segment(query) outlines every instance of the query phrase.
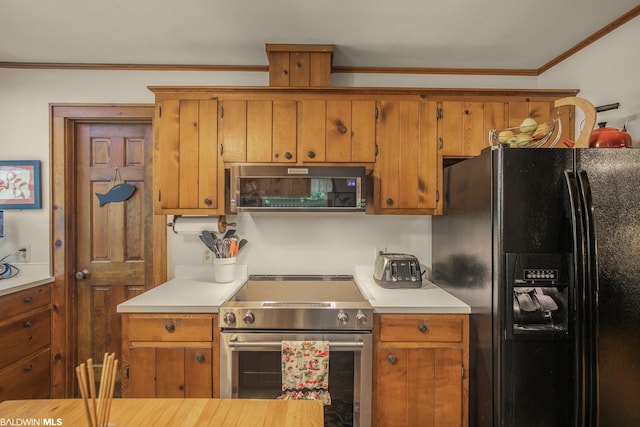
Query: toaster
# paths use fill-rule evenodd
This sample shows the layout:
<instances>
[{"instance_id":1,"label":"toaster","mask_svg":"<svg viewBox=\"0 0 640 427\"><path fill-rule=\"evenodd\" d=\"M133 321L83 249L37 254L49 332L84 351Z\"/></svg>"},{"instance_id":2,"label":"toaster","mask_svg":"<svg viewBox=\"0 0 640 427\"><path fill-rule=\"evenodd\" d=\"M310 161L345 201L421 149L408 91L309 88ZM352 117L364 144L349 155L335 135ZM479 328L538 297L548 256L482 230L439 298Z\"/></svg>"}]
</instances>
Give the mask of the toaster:
<instances>
[{"instance_id":1,"label":"toaster","mask_svg":"<svg viewBox=\"0 0 640 427\"><path fill-rule=\"evenodd\" d=\"M414 255L395 253L379 253L375 260L373 276L376 283L385 288L418 288L422 286L422 276L418 259Z\"/></svg>"}]
</instances>

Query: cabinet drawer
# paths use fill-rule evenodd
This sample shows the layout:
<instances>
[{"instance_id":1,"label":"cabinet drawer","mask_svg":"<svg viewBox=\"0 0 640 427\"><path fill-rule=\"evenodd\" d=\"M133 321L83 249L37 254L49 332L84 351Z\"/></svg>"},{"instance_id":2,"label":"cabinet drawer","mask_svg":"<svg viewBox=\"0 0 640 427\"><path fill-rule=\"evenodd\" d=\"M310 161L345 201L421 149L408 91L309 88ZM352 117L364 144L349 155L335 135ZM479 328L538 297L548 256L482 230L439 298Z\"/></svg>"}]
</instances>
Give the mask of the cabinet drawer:
<instances>
[{"instance_id":1,"label":"cabinet drawer","mask_svg":"<svg viewBox=\"0 0 640 427\"><path fill-rule=\"evenodd\" d=\"M463 339L463 328L464 322L461 317L446 315L427 315L423 316L419 315L382 315L380 321L380 341L433 342L461 342Z\"/></svg>"},{"instance_id":2,"label":"cabinet drawer","mask_svg":"<svg viewBox=\"0 0 640 427\"><path fill-rule=\"evenodd\" d=\"M50 345L51 339L51 312L48 308L30 315L17 317L12 321L4 325L0 330L0 348L3 349L0 353L0 369L38 350Z\"/></svg>"},{"instance_id":3,"label":"cabinet drawer","mask_svg":"<svg viewBox=\"0 0 640 427\"><path fill-rule=\"evenodd\" d=\"M211 315L148 316L136 315L131 315L129 319L129 332L128 336L130 341L212 341L213 321Z\"/></svg>"},{"instance_id":4,"label":"cabinet drawer","mask_svg":"<svg viewBox=\"0 0 640 427\"><path fill-rule=\"evenodd\" d=\"M45 399L50 397L51 379L51 371L50 350L46 349L30 358L11 365L4 369L0 370L0 402L5 400L28 399Z\"/></svg>"},{"instance_id":5,"label":"cabinet drawer","mask_svg":"<svg viewBox=\"0 0 640 427\"><path fill-rule=\"evenodd\" d=\"M49 285L45 285L13 293L0 298L0 321L36 308L49 305L51 301L51 289Z\"/></svg>"}]
</instances>

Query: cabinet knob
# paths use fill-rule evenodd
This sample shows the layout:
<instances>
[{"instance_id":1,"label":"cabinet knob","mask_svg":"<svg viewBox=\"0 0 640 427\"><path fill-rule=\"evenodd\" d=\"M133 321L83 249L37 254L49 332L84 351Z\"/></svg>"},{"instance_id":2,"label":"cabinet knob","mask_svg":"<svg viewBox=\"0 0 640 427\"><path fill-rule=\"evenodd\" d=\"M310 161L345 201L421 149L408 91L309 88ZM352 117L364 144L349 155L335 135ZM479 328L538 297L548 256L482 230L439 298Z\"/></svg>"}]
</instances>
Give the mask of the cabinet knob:
<instances>
[{"instance_id":1,"label":"cabinet knob","mask_svg":"<svg viewBox=\"0 0 640 427\"><path fill-rule=\"evenodd\" d=\"M30 320L26 320L28 321L24 322L23 327L27 328L32 326L32 321Z\"/></svg>"},{"instance_id":2,"label":"cabinet knob","mask_svg":"<svg viewBox=\"0 0 640 427\"><path fill-rule=\"evenodd\" d=\"M387 357L388 362L394 365L397 363L397 359L394 355L390 354Z\"/></svg>"},{"instance_id":3,"label":"cabinet knob","mask_svg":"<svg viewBox=\"0 0 640 427\"><path fill-rule=\"evenodd\" d=\"M426 324L427 323L423 323L419 325L418 328L420 332L425 333L427 332L428 328Z\"/></svg>"},{"instance_id":4,"label":"cabinet knob","mask_svg":"<svg viewBox=\"0 0 640 427\"><path fill-rule=\"evenodd\" d=\"M33 301L33 297L32 296L28 296L23 299L24 304L25 303L27 303L27 304L32 302Z\"/></svg>"},{"instance_id":5,"label":"cabinet knob","mask_svg":"<svg viewBox=\"0 0 640 427\"><path fill-rule=\"evenodd\" d=\"M315 154L313 151L309 151L307 154L310 159L311 157L311 159L315 158L316 155Z\"/></svg>"},{"instance_id":6,"label":"cabinet knob","mask_svg":"<svg viewBox=\"0 0 640 427\"><path fill-rule=\"evenodd\" d=\"M195 359L199 362L201 363L205 361L205 356L203 354L199 353L198 352L195 356Z\"/></svg>"},{"instance_id":7,"label":"cabinet knob","mask_svg":"<svg viewBox=\"0 0 640 427\"><path fill-rule=\"evenodd\" d=\"M208 206L210 206L212 204L212 200L208 198L205 198L204 200L204 204Z\"/></svg>"},{"instance_id":8,"label":"cabinet knob","mask_svg":"<svg viewBox=\"0 0 640 427\"><path fill-rule=\"evenodd\" d=\"M175 331L175 325L171 322L165 324L165 328L167 332L172 333Z\"/></svg>"},{"instance_id":9,"label":"cabinet knob","mask_svg":"<svg viewBox=\"0 0 640 427\"><path fill-rule=\"evenodd\" d=\"M394 200L392 198L388 198L386 201L386 204L390 206L394 204Z\"/></svg>"},{"instance_id":10,"label":"cabinet knob","mask_svg":"<svg viewBox=\"0 0 640 427\"><path fill-rule=\"evenodd\" d=\"M292 159L293 156L292 153L289 152L285 152L284 157L289 160Z\"/></svg>"},{"instance_id":11,"label":"cabinet knob","mask_svg":"<svg viewBox=\"0 0 640 427\"><path fill-rule=\"evenodd\" d=\"M28 366L24 367L24 372L31 372L33 368L32 369L32 365L26 365Z\"/></svg>"}]
</instances>

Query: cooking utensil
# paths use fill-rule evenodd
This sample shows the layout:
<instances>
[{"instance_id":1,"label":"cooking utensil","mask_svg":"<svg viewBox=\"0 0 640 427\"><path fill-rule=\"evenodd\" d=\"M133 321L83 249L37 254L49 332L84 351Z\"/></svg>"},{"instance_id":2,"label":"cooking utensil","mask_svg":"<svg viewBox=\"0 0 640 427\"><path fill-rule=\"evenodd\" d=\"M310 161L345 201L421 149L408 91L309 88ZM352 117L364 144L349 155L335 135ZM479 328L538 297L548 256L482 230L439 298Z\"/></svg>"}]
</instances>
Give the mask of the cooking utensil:
<instances>
[{"instance_id":1,"label":"cooking utensil","mask_svg":"<svg viewBox=\"0 0 640 427\"><path fill-rule=\"evenodd\" d=\"M227 230L224 235L223 238L230 238L235 234L236 230L231 228Z\"/></svg>"},{"instance_id":2,"label":"cooking utensil","mask_svg":"<svg viewBox=\"0 0 640 427\"><path fill-rule=\"evenodd\" d=\"M615 128L606 126L606 122L597 123L599 127L593 130L590 135L589 144L590 148L623 148L632 146L631 136L623 130L619 130Z\"/></svg>"},{"instance_id":3,"label":"cooking utensil","mask_svg":"<svg viewBox=\"0 0 640 427\"><path fill-rule=\"evenodd\" d=\"M224 258L226 257L225 252L225 246L224 241L220 239L216 239L215 241L216 255L219 258Z\"/></svg>"},{"instance_id":4,"label":"cooking utensil","mask_svg":"<svg viewBox=\"0 0 640 427\"><path fill-rule=\"evenodd\" d=\"M232 238L229 245L229 253L230 257L235 257L238 252L239 247L238 242L236 238Z\"/></svg>"},{"instance_id":5,"label":"cooking utensil","mask_svg":"<svg viewBox=\"0 0 640 427\"><path fill-rule=\"evenodd\" d=\"M200 233L199 237L200 239L205 245L209 249L213 252L215 252L216 248L215 241L215 237L209 232L205 230Z\"/></svg>"}]
</instances>

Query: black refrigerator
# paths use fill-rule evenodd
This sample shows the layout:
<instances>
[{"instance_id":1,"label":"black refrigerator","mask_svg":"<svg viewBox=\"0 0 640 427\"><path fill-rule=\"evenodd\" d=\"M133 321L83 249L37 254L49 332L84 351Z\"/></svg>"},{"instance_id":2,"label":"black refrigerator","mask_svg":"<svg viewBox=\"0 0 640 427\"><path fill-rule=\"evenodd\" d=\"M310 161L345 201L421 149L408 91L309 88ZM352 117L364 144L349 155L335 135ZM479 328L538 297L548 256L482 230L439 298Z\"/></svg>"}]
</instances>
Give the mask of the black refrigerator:
<instances>
[{"instance_id":1,"label":"black refrigerator","mask_svg":"<svg viewBox=\"0 0 640 427\"><path fill-rule=\"evenodd\" d=\"M470 426L544 427L593 426L611 427L640 426L640 149L523 149L495 147L483 151L481 155L446 167L443 173L443 215L432 218L432 253L433 281L470 305Z\"/></svg>"}]
</instances>

